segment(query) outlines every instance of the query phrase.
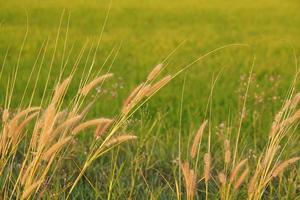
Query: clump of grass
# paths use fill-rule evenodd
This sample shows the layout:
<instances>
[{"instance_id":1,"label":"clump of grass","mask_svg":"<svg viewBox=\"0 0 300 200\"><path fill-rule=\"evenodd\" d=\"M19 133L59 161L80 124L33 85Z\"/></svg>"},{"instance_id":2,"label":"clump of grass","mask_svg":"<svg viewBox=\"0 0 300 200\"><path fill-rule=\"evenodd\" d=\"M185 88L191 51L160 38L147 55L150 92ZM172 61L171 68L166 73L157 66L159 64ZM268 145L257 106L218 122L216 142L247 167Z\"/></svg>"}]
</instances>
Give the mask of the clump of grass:
<instances>
[{"instance_id":1,"label":"clump of grass","mask_svg":"<svg viewBox=\"0 0 300 200\"><path fill-rule=\"evenodd\" d=\"M64 96L73 77L70 76L55 87L53 96L46 108L36 107L31 107L21 110L19 107L17 112L9 118L9 110L7 107L2 115L1 140L1 160L3 161L1 165L1 175L6 177L6 179L16 179L13 183L7 182L3 186L3 190L12 198L17 198L26 199L34 196L46 179L49 173L54 173L53 165L59 161L56 158L62 150L67 148L75 138L77 133L93 125L98 125L108 120L106 119L96 119L83 122L85 115L76 112L72 112L67 113L61 110ZM19 149L25 153L21 156L17 155ZM23 143L23 138L29 138L29 142ZM19 163L20 167L15 169L15 162ZM31 124L33 128L27 127ZM94 123L88 123L92 121Z\"/></svg>"},{"instance_id":2,"label":"clump of grass","mask_svg":"<svg viewBox=\"0 0 300 200\"><path fill-rule=\"evenodd\" d=\"M194 199L196 187L197 181L197 175L194 170L195 169L190 169L189 163L188 162L184 162L181 167L181 168L185 182L186 192L186 196L187 200L191 200Z\"/></svg>"},{"instance_id":3,"label":"clump of grass","mask_svg":"<svg viewBox=\"0 0 300 200\"><path fill-rule=\"evenodd\" d=\"M198 184L197 178L196 165L198 160L199 152L203 135L208 122L206 119L200 126L193 140L192 145L190 149L190 157L193 162L195 166L191 167L190 166L189 161L186 161L181 164L181 169L183 176L185 185L186 193L186 198L189 200L195 199L194 198L196 194L197 182ZM211 155L207 152L204 156L204 175L203 175L206 185L207 185L210 178L211 162Z\"/></svg>"},{"instance_id":4,"label":"clump of grass","mask_svg":"<svg viewBox=\"0 0 300 200\"><path fill-rule=\"evenodd\" d=\"M205 193L206 199L208 199L209 191L208 187L210 179L218 180L219 194L220 199L227 200L237 197L238 192L242 186L248 188L248 199L252 199L257 200L262 198L266 188L272 180L284 171L288 167L300 160L299 156L292 157L280 162L279 160L288 144L289 140L293 135L293 131L297 126L300 118L298 104L299 106L299 92L293 97L287 99L282 108L275 116L269 135L268 142L265 146L264 150L260 153L259 158L254 164L255 168L251 168L248 163L248 158L237 157L237 148L235 146L235 159L231 158L232 152L230 142L227 138L224 141L224 146L223 150L224 160L224 168L218 171L217 175L212 173L212 153L208 150L203 157L203 177L196 181L192 181L191 176L191 172L199 174L197 166L198 158L200 154L200 146L207 120L202 124L195 136L191 146L189 158L190 161L196 168L190 167L189 161L184 161L181 167L187 199L194 199L197 195L194 182L198 183L199 181L204 180L205 186ZM240 124L244 118L244 114L241 114ZM237 135L236 142L238 141L239 133ZM243 106L243 111L245 111L245 103ZM241 131L239 127L237 131ZM252 177L248 177L251 173ZM197 175L193 175L193 177L197 177ZM283 139L288 138L288 140Z\"/></svg>"},{"instance_id":5,"label":"clump of grass","mask_svg":"<svg viewBox=\"0 0 300 200\"><path fill-rule=\"evenodd\" d=\"M70 190L69 196L73 190L78 182L93 162L102 155L110 149L116 144L122 143L126 141L136 139L136 137L132 135L128 135L114 136L130 116L154 94L165 85L172 79L171 74L165 77L153 84L152 83L159 74L159 72L162 68L161 64L159 68L157 66L152 70L148 76L146 81L136 87L129 95L126 99L123 106L122 111L119 117L117 118L104 139L100 141L96 139L96 142L88 154L83 166L78 176L75 180Z\"/></svg>"},{"instance_id":6,"label":"clump of grass","mask_svg":"<svg viewBox=\"0 0 300 200\"><path fill-rule=\"evenodd\" d=\"M299 103L299 93L294 96L294 97L287 100L284 104L282 108L276 115L270 130L268 143L264 151L260 156L258 160L257 164L252 177L249 182L248 191L249 199L260 199L263 194L265 189L272 179L282 172L285 168L299 160L298 156L286 160L281 163L279 161L280 156L284 150L283 146L288 144L282 144L283 139L287 137L287 135L292 128L292 127L296 125L300 118L299 110L295 110Z\"/></svg>"},{"instance_id":7,"label":"clump of grass","mask_svg":"<svg viewBox=\"0 0 300 200\"><path fill-rule=\"evenodd\" d=\"M130 133L122 134L121 129L131 115L156 92L171 80L171 76L167 76L153 84L152 83L157 77L163 66L160 63L148 76L146 81L134 90L125 101L123 111L114 119L103 117L91 119L86 119L89 111L98 97L96 96L93 101L86 103L85 99L92 90L114 75L111 72L97 77L88 83L82 84L87 80L81 80L81 86L66 110L63 105L67 104L64 100L74 76L75 70L71 72L70 76L54 87L54 91L47 106L41 105L36 107L30 106L24 109L18 107L14 113L9 105L13 96L7 95L5 109L2 111L0 135L0 150L1 160L0 169L2 195L8 198L26 199L36 197L41 188L45 189L51 180L52 175L59 169L55 167L64 162L64 158L75 143L76 137L81 133L89 129L94 128L94 140L92 144L83 166L79 174L69 189L69 196L78 182L86 171L96 159L116 146L122 143L133 140L137 138L134 134Z\"/></svg>"}]
</instances>

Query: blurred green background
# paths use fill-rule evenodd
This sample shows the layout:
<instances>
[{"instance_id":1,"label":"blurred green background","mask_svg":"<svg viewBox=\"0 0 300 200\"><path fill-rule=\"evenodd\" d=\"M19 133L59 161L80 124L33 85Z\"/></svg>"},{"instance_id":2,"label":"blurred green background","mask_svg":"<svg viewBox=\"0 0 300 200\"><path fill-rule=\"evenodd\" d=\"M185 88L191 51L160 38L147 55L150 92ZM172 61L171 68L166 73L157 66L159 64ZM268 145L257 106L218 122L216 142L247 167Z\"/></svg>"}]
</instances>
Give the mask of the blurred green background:
<instances>
[{"instance_id":1,"label":"blurred green background","mask_svg":"<svg viewBox=\"0 0 300 200\"><path fill-rule=\"evenodd\" d=\"M217 52L194 64L187 72L180 75L150 101L144 108L151 118L159 113L165 117L164 122L168 130L178 128L183 79L186 73L186 81L183 103L183 126L189 128L191 123L196 125L204 118L213 79L221 72L213 93L211 118L216 126L221 123L235 121L241 108L241 99L244 93L248 75L255 56L254 73L247 108L249 122L245 125L247 129L260 130L259 135L268 128L273 115L284 99L289 86L294 77L296 65L296 60L299 56L300 40L299 14L300 4L297 0L280 1L276 0L252 1L207 1L197 0L177 1L171 0L159 1L115 0L111 1L105 0L65 0L59 1L47 0L41 1L25 0L21 1L12 0L0 2L0 61L1 67L7 53L0 84L1 102L3 106L5 89L9 79L9 75L16 66L28 22L28 32L24 48L21 53L18 76L13 98L13 106L18 105L31 70L41 48L43 52L37 61L37 67L41 62L43 53L46 49L34 104L38 104L42 93L51 62L61 17L62 21L57 48L50 77L51 85L56 82L61 65L66 62L69 71L76 61L81 50L84 50L78 66L78 71L67 98L71 98L76 91L84 66L91 66L92 56L104 23L111 2L111 7L98 52L95 57L95 66L92 74L96 74L108 56L112 53L104 67L103 73L112 66L111 71L117 76L105 86L102 97L91 115L114 115L119 112L123 100L133 87L144 79L149 71L158 63L162 62L174 50L180 46L166 61L167 69L164 73L174 73L207 52L224 45L235 43L241 43L249 45L248 47L231 47ZM34 85L32 81L27 92L31 94ZM46 94L51 94L53 87L49 87ZM34 71L33 77L37 76L37 70Z\"/></svg>"}]
</instances>

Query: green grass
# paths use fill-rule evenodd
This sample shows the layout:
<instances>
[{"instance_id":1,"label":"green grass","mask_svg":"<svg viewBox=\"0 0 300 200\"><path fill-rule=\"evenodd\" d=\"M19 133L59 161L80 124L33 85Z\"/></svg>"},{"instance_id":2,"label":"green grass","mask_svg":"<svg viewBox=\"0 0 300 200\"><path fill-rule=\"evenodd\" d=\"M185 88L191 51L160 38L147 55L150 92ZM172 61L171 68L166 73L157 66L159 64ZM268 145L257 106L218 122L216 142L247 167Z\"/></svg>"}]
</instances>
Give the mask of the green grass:
<instances>
[{"instance_id":1,"label":"green grass","mask_svg":"<svg viewBox=\"0 0 300 200\"><path fill-rule=\"evenodd\" d=\"M167 60L168 65L166 73L174 73L207 52L224 45L235 43L246 43L250 47L230 47L211 55L196 63L187 71L183 103L182 124L182 143L187 145L190 133L196 129L205 116L205 111L211 89L212 79L220 72L220 76L215 86L211 106L212 148L218 153L218 147L222 142L217 134L221 123L235 127L241 107L241 97L244 93L246 79L255 56L254 77L250 90L247 105L247 117L242 128L241 151L245 155L257 152L266 143L269 127L274 115L280 107L295 73L295 57L299 59L300 41L299 15L300 4L295 0L283 1L276 0L252 1L199 1L195 0L181 1L162 1L114 0L95 61L95 70L91 73L96 74L112 49L114 54L104 68L107 70L112 62L111 71L117 76L105 86L112 92L104 95L91 114L92 116L113 115L118 112L124 99L132 88L141 81L156 64L161 62L176 48L181 44L180 48ZM0 101L2 106L8 76L16 65L18 56L26 30L28 18L28 35L21 55L20 68L13 98L13 107L18 105L23 93L24 87L40 48L48 40L48 45L34 103L39 103L55 46L55 40L61 17L64 12L57 50L50 79L51 84L55 83L62 61L66 59L72 47L67 71L71 68L83 46L87 45L75 79L75 86L85 65L90 65L93 58L87 56L90 49L94 50L109 6L109 1L84 0L40 1L21 1L11 0L0 3L0 67L8 48L8 54L0 84ZM150 198L175 198L162 177L163 175L173 184L171 171L174 167L172 162L178 154L178 132L180 128L180 109L184 72L160 92L133 117L132 129L141 139L135 144L122 147L97 163L86 175L99 191L94 191L84 179L73 195L88 195L106 198L108 187L106 180L115 180L111 199L124 198L130 193L130 189L134 187L133 197L137 199ZM287 154L296 154L295 146L300 144L295 140L291 143ZM142 176L136 176L135 166L146 173L147 185ZM117 163L116 173L121 173L118 178L112 179L112 166ZM67 50L64 52L65 33L68 29ZM147 131L156 119L160 119L151 132ZM120 157L111 159L115 162L108 163L110 156L117 156L117 152ZM71 86L69 93L76 93L76 88ZM33 88L33 84L29 85L28 96ZM72 163L65 169L69 170L74 167ZM47 95L53 91L48 88ZM68 26L68 16L71 20ZM87 148L83 146L78 151Z\"/></svg>"},{"instance_id":2,"label":"green grass","mask_svg":"<svg viewBox=\"0 0 300 200\"><path fill-rule=\"evenodd\" d=\"M188 99L189 108L201 107L205 104L210 88L210 84L213 73L218 73L223 67L224 69L215 93L219 96L215 98L217 107L222 103L224 108L235 107L236 103L234 91L238 89L237 85L241 76L249 71L254 56L256 57L255 70L260 86L264 88L270 88L266 75L278 75L282 76L279 84L280 94L285 91L295 69L293 50L291 44L297 52L299 48L299 28L295 25L299 19L297 2L287 2L282 5L278 2L266 1L258 3L248 2L242 3L234 2L228 3L188 1L184 3L177 2L155 1L140 3L133 1L114 1L109 15L109 19L106 26L95 66L99 68L108 54L114 46L121 47L111 70L124 80L125 91L120 91L118 102L122 99L131 88L156 64L160 62L183 41L186 41L169 60L169 70L173 72L210 50L231 43L244 43L249 44L251 48L230 48L207 58L202 62L195 64L189 72L187 86L192 89L186 91ZM54 66L60 66L63 52L64 32L68 26L67 19L70 13L69 37L67 49L75 45L71 58L71 63L75 60L77 54L84 44L88 40L87 52L96 41L104 21L109 2L59 1L60 2L46 1L39 3L32 1L23 1L21 5L15 0L8 3L2 3L0 15L1 22L0 49L2 60L9 46L9 54L4 71L6 75L16 63L17 58L26 28L26 16L28 16L29 30L28 36L22 56L20 65L22 72L16 88L16 94L21 94L22 89L21 85L25 82L41 45L49 37L48 55L45 59L45 65L42 75L46 76L47 66L50 62L61 15L66 8L57 55L54 61ZM167 106L173 108L178 103L179 93L171 91L180 87L181 81L177 78L160 96L172 101ZM221 118L227 117L227 111L224 111ZM54 71L58 71L59 67L55 67ZM153 103L154 107L160 110L157 106ZM1 86L1 91L5 89Z\"/></svg>"}]
</instances>

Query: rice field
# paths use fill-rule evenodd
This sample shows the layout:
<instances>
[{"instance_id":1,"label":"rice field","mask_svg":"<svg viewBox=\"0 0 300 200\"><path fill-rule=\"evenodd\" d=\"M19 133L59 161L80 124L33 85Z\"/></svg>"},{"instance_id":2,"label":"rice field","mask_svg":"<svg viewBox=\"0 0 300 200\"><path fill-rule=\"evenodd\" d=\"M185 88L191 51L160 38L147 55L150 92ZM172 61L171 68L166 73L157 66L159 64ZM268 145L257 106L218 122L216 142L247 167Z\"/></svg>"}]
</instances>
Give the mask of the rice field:
<instances>
[{"instance_id":1,"label":"rice field","mask_svg":"<svg viewBox=\"0 0 300 200\"><path fill-rule=\"evenodd\" d=\"M296 1L217 1L189 0L185 1L89 0L60 1L12 0L0 3L0 114L1 118L0 135L0 199L223 199L300 199L299 149L300 89L298 79L299 71L300 29L297 25L300 19L300 4Z\"/></svg>"}]
</instances>

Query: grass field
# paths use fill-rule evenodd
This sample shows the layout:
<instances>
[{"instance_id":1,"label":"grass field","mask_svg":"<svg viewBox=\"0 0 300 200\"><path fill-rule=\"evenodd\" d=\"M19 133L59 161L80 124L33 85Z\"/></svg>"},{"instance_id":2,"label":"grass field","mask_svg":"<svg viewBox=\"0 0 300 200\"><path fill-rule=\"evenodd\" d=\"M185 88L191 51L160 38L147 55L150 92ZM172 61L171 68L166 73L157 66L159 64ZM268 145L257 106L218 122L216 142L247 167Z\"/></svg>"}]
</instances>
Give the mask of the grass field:
<instances>
[{"instance_id":1,"label":"grass field","mask_svg":"<svg viewBox=\"0 0 300 200\"><path fill-rule=\"evenodd\" d=\"M86 118L93 118L103 116L113 118L119 113L124 100L133 88L144 80L153 67L162 62L166 65L164 74L174 74L206 53L225 45L240 44L219 50L200 60L170 82L141 107L127 122L121 132L125 131L125 127L139 137L136 141L119 146L97 160L86 172L74 189L71 198L78 199L178 199L178 183L181 192L185 193L184 181L179 178L180 170L176 161L180 154L182 160L187 160L189 148L195 132L199 126L206 118L210 121L207 130L210 134L205 132L199 158L202 163L204 153L210 148L213 155L213 164L212 173L217 174L223 166L222 157L224 139L230 139L233 149L238 131L241 133L237 152L240 158L249 158L249 167L253 169L258 156L268 142L268 135L274 116L279 110L287 97L288 91L295 77L300 47L299 2L295 0L281 1L277 0L251 1L204 1L200 0L174 1L169 0L161 1L115 0L111 2L107 0L65 0L59 1L11 0L0 2L0 93L1 111L5 106L5 96L7 85L11 79L11 74L18 68L10 109L14 110L28 105L32 91L36 91L31 105L40 105L48 74L50 70L49 83L44 95L49 100L53 91L53 86L57 84L61 67L66 66L63 79L68 76L77 60L79 60L76 73L63 102L64 107L68 105L75 94L85 68L93 65L90 81L99 73L114 72L114 78L104 84L100 92L101 97ZM87 131L74 141L76 148L72 148L59 168L53 176L60 177L44 184L45 190L40 189L34 198L39 198L41 192L46 199L67 197L70 184L79 172L93 139ZM266 199L297 199L300 195L300 172L294 164L284 175L269 184L262 197ZM278 160L282 160L299 155L299 128L294 127L292 136L283 139L284 150ZM207 185L199 178L197 189L197 198L219 199L218 180L214 179ZM247 199L247 185L242 185L241 189L228 199ZM245 107L243 105L249 75L253 65L253 71ZM0 180L2 196L11 192L11 188L5 188L4 178ZM240 131L239 124L243 107L246 111ZM24 89L33 68L32 78L24 95ZM195 169L202 171L204 167L200 164ZM295 87L296 93L300 88L297 81ZM100 45L98 51L94 54L98 41ZM34 82L37 78L39 82L34 90ZM44 101L43 107L49 102ZM212 86L216 78L216 84Z\"/></svg>"}]
</instances>

